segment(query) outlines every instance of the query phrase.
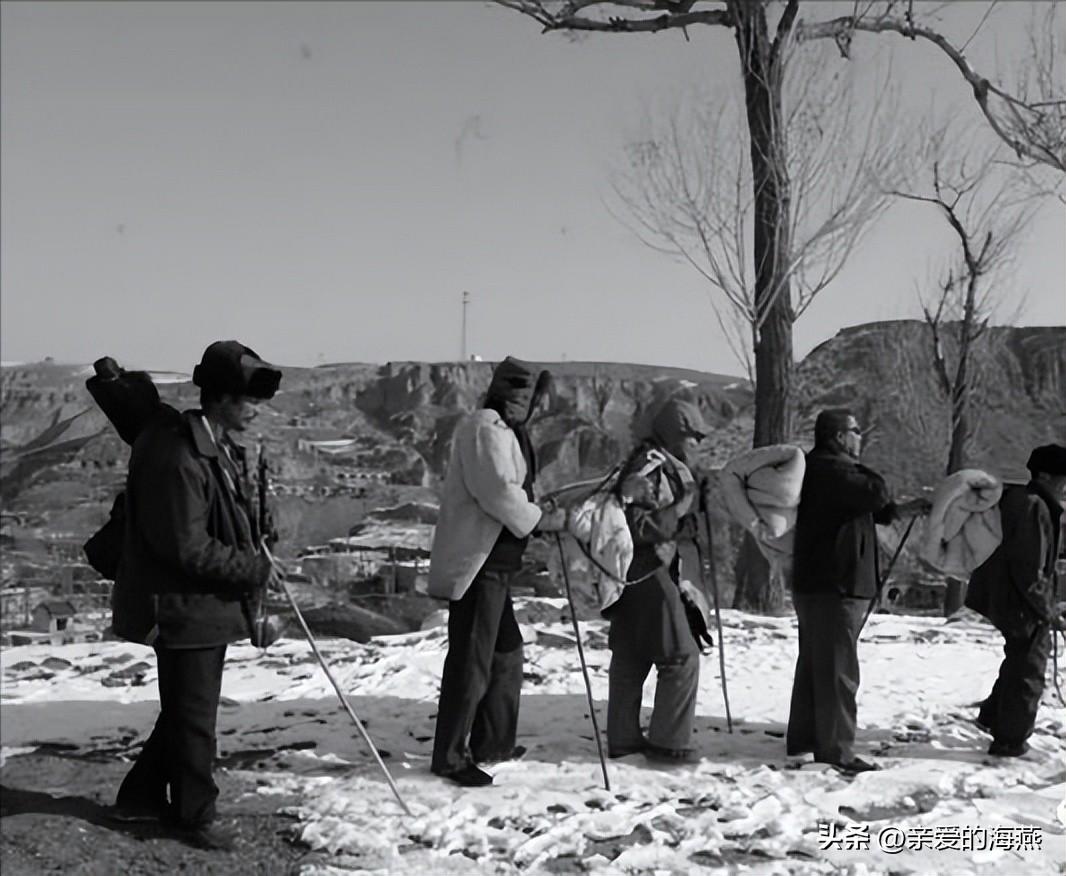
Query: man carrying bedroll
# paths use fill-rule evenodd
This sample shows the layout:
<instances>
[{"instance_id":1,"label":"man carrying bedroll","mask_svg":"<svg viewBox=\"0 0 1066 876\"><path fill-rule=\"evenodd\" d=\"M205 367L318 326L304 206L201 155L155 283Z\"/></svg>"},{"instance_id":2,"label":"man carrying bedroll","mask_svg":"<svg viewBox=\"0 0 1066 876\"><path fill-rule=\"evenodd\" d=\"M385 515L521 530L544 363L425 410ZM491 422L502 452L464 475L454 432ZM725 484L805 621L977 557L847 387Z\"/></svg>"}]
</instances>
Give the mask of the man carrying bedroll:
<instances>
[{"instance_id":1,"label":"man carrying bedroll","mask_svg":"<svg viewBox=\"0 0 1066 876\"><path fill-rule=\"evenodd\" d=\"M464 786L490 785L493 777L477 766L519 757L525 750L515 745L523 660L522 639L513 611L510 590L532 531L560 531L566 524L563 510L545 511L532 500L537 463L526 425L551 379L547 370L537 374L529 364L508 357L495 368L483 407L463 418L456 428L432 547L428 590L432 596L449 599L448 650L443 669L431 767L434 773Z\"/></svg>"},{"instance_id":2,"label":"man carrying bedroll","mask_svg":"<svg viewBox=\"0 0 1066 876\"><path fill-rule=\"evenodd\" d=\"M1032 479L1025 485L1012 485L1005 490L1000 501L1003 540L990 557L971 574L965 604L988 618L1004 636L1004 659L991 692L981 704L976 724L993 737L988 754L1007 758L1025 755L1045 685L1046 666L1053 632L1066 629L1063 616L1055 611L1055 566L1060 547L1062 514L1066 501L1066 446L1051 444L1033 449L1027 464Z\"/></svg>"},{"instance_id":3,"label":"man carrying bedroll","mask_svg":"<svg viewBox=\"0 0 1066 876\"><path fill-rule=\"evenodd\" d=\"M269 581L271 565L258 548L257 515L253 513L243 449L231 437L248 429L260 401L274 396L282 374L237 341L219 341L208 346L193 373L193 383L200 388L200 409L155 419L135 440L128 471L124 547L116 581L115 594L153 594L155 629L140 631L157 652L160 715L137 760L120 787L113 815L119 821L163 820L188 842L205 849L230 850L235 836L215 823L218 790L212 775L216 746L216 718L227 643L248 637L247 600ZM127 637L135 620L117 600L114 605L116 632Z\"/></svg>"},{"instance_id":4,"label":"man carrying bedroll","mask_svg":"<svg viewBox=\"0 0 1066 876\"><path fill-rule=\"evenodd\" d=\"M856 418L846 409L821 410L815 421L815 446L807 455L794 538L793 601L798 621L799 652L796 665L786 740L787 755L813 754L816 762L828 763L850 773L879 769L876 765L853 755L856 730L856 696L860 681L857 640L878 584L878 548L874 523L888 523L900 516L929 512L929 502L923 497L898 505L892 502L882 475L859 463L863 436Z\"/></svg>"}]
</instances>

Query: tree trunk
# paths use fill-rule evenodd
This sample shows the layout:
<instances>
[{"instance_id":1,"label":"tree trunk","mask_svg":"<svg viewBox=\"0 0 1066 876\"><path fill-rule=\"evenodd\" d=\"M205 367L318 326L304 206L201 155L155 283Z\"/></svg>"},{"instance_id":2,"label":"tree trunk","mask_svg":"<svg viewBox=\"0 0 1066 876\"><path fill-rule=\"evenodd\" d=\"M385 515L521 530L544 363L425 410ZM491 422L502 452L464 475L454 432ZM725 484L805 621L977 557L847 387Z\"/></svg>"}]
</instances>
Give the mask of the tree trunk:
<instances>
[{"instance_id":1,"label":"tree trunk","mask_svg":"<svg viewBox=\"0 0 1066 876\"><path fill-rule=\"evenodd\" d=\"M970 436L969 408L970 398L970 362L976 331L976 292L980 274L976 264L968 258L969 275L962 323L960 327L959 356L952 390L951 405L952 432L947 469L949 475L966 467L967 446ZM965 596L965 582L954 578L948 578L945 591L944 616L950 616L963 606Z\"/></svg>"},{"instance_id":2,"label":"tree trunk","mask_svg":"<svg viewBox=\"0 0 1066 876\"><path fill-rule=\"evenodd\" d=\"M746 112L749 130L754 206L755 302L762 321L755 329L755 406L754 447L785 442L791 435L790 400L793 362L792 325L794 320L788 274L790 193L782 106L783 60L775 56L769 36L764 3L739 0L731 4L745 90ZM777 612L784 605L783 581L771 575L769 565L751 543L740 554L747 564L738 583L735 607Z\"/></svg>"},{"instance_id":3,"label":"tree trunk","mask_svg":"<svg viewBox=\"0 0 1066 876\"><path fill-rule=\"evenodd\" d=\"M958 362L952 388L951 407L951 417L952 431L947 474L951 474L965 467L967 447L970 435L969 408L971 389L969 368L976 332L976 295L979 278L978 268L968 261L970 273L960 331Z\"/></svg>"}]
</instances>

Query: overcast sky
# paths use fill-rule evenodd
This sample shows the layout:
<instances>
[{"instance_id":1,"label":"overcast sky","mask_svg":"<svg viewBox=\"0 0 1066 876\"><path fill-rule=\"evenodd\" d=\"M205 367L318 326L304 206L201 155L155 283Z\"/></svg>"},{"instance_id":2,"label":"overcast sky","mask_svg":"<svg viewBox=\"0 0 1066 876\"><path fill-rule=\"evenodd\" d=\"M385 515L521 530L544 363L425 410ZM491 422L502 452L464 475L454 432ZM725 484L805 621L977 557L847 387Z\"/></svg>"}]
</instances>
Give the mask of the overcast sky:
<instances>
[{"instance_id":1,"label":"overcast sky","mask_svg":"<svg viewBox=\"0 0 1066 876\"><path fill-rule=\"evenodd\" d=\"M644 247L605 209L609 171L644 108L696 80L740 84L731 31L705 27L657 35L597 35L579 42L541 33L535 23L507 10L472 2L309 3L91 3L4 2L2 10L2 173L0 227L2 359L88 362L108 353L130 367L189 370L209 341L235 336L278 364L456 358L460 355L461 291L470 290L469 351L494 360L510 352L526 358L630 361L739 373L707 303L707 289L694 270ZM797 357L847 325L918 314L915 288L951 239L934 211L915 206L894 208L795 327ZM932 96L940 109L979 119L967 86L933 46L889 36L855 39L852 65L893 63L908 114L926 111ZM1063 324L1066 212L1056 203L1043 209L1025 239L1007 292L1027 295L1020 324ZM999 4L966 53L990 71L1019 59L1029 14L1028 3ZM946 12L945 30L963 42L988 6L965 2Z\"/></svg>"}]
</instances>

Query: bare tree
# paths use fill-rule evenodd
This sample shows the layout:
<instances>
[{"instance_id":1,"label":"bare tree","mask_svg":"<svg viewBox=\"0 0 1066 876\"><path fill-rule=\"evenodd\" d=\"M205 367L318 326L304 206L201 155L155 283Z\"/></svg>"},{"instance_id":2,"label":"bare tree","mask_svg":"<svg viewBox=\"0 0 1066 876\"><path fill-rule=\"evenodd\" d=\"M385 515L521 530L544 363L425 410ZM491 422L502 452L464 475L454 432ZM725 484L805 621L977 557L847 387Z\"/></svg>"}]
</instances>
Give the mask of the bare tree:
<instances>
[{"instance_id":1,"label":"bare tree","mask_svg":"<svg viewBox=\"0 0 1066 876\"><path fill-rule=\"evenodd\" d=\"M728 28L734 32L743 80L750 151L753 226L752 245L755 297L763 321L755 350L756 406L754 444L758 446L783 440L789 435L792 361L792 295L788 269L793 248L789 237L792 194L782 96L791 45L820 39L833 40L842 56L849 59L855 33L894 34L934 45L948 57L973 90L974 99L993 130L1019 155L1066 173L1066 152L1060 122L1063 105L1057 92L1045 97L1043 87L1021 98L990 82L970 65L962 50L936 29L931 18L944 4L916 13L913 0L853 0L846 14L809 22L799 16L802 0L498 0L498 4L536 20L545 32L654 33L703 25ZM1047 89L1058 88L1053 60L1048 61ZM772 11L780 10L775 26L771 28Z\"/></svg>"},{"instance_id":2,"label":"bare tree","mask_svg":"<svg viewBox=\"0 0 1066 876\"><path fill-rule=\"evenodd\" d=\"M612 175L612 189L621 210L609 209L648 246L690 264L712 286L711 305L732 352L755 383L753 351L757 348L761 329L784 283L770 296L758 299L751 267L754 201L747 181L751 178L750 149L738 99L727 90L694 88L684 99L648 120L640 137L627 145L624 163ZM791 174L788 262L779 280L791 280L790 311L794 322L839 272L862 235L891 199L881 183L904 173L902 135L888 74L875 83L873 100L867 105L852 99L855 78L826 51L805 52L788 66L783 96L787 159Z\"/></svg>"},{"instance_id":3,"label":"bare tree","mask_svg":"<svg viewBox=\"0 0 1066 876\"><path fill-rule=\"evenodd\" d=\"M946 468L948 474L965 467L981 406L974 404L988 360L988 325L994 316L1005 307L1009 285L1005 280L1021 236L1043 202L1042 195L1062 189L1060 176L1048 185L1032 185L1031 169L1003 159L999 142L981 143L981 131L960 130L948 123L933 131L926 139L926 152L920 163L925 168L923 185L892 192L900 198L930 205L945 219L958 245L936 272L935 294L922 298L922 311L930 331L935 377L949 410L950 437Z\"/></svg>"},{"instance_id":4,"label":"bare tree","mask_svg":"<svg viewBox=\"0 0 1066 876\"><path fill-rule=\"evenodd\" d=\"M793 363L792 325L794 321L792 283L792 191L783 97L786 68L795 44L832 39L843 58L850 58L855 34L893 34L934 46L945 55L972 89L975 102L994 132L1020 157L1066 173L1066 153L1061 125L1064 94L1055 76L1057 60L1048 59L1046 83L1052 93L1046 96L1038 78L1031 94L1013 95L972 68L963 51L936 28L934 13L948 4L924 5L916 12L913 0L858 0L829 6L847 13L810 21L800 17L800 9L817 10L816 5L798 0L509 0L495 2L539 22L544 32L657 33L703 26L731 29L739 53L750 158L752 207L752 271L755 302L762 324L754 340L755 402L754 446L783 442L790 436Z\"/></svg>"}]
</instances>

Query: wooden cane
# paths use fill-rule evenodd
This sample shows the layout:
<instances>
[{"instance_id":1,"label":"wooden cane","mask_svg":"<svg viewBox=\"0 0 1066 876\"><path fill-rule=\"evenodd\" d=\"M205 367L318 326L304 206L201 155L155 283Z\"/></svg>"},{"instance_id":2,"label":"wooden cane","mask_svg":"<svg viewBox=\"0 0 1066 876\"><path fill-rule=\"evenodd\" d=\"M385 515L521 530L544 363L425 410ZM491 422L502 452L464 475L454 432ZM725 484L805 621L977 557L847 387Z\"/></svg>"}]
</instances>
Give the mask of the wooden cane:
<instances>
[{"instance_id":1,"label":"wooden cane","mask_svg":"<svg viewBox=\"0 0 1066 876\"><path fill-rule=\"evenodd\" d=\"M590 679L584 655L582 642L575 610L570 583L566 558L560 534L556 531L555 538L561 562L567 599L569 605L571 621L575 635L579 660L584 678L587 700L606 792L610 790L609 778L593 700Z\"/></svg>"},{"instance_id":2,"label":"wooden cane","mask_svg":"<svg viewBox=\"0 0 1066 876\"><path fill-rule=\"evenodd\" d=\"M292 608L314 654L334 689L337 696L369 748L382 771L392 791L404 812L409 816L413 815L403 799L391 775L364 726L353 709L325 661L307 624L284 580L284 573L271 553L264 537L261 541L262 550L269 560L278 578L279 583Z\"/></svg>"},{"instance_id":3,"label":"wooden cane","mask_svg":"<svg viewBox=\"0 0 1066 876\"><path fill-rule=\"evenodd\" d=\"M704 520L707 531L708 549L708 574L710 579L714 604L716 625L718 638L718 650L722 691L727 720L728 733L732 734L733 730L727 685L723 630L720 612L720 602L718 584L713 552L713 536L712 525L709 510L704 503L703 514Z\"/></svg>"}]
</instances>

